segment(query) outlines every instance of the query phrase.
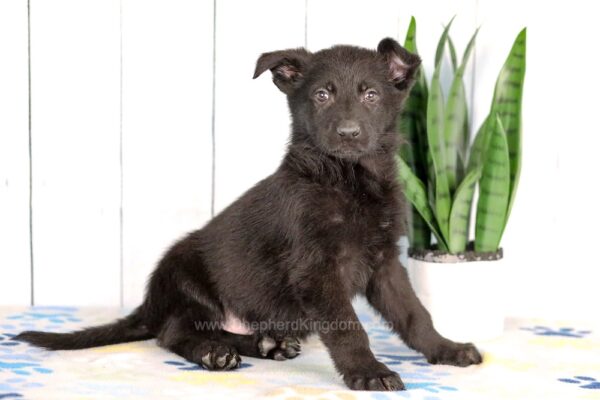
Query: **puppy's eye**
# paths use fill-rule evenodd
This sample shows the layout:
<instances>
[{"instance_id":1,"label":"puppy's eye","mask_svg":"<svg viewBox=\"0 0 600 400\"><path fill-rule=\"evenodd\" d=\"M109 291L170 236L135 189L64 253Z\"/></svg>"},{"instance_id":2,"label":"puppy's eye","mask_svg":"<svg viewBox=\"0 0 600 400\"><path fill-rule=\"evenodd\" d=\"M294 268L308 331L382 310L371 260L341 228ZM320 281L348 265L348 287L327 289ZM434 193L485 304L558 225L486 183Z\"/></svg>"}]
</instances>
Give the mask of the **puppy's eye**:
<instances>
[{"instance_id":1,"label":"puppy's eye","mask_svg":"<svg viewBox=\"0 0 600 400\"><path fill-rule=\"evenodd\" d=\"M372 103L377 101L379 99L379 95L376 90L370 89L365 92L364 97L365 101Z\"/></svg>"},{"instance_id":2,"label":"puppy's eye","mask_svg":"<svg viewBox=\"0 0 600 400\"><path fill-rule=\"evenodd\" d=\"M329 93L327 90L323 89L320 89L315 92L315 98L320 102L326 102L329 98Z\"/></svg>"}]
</instances>

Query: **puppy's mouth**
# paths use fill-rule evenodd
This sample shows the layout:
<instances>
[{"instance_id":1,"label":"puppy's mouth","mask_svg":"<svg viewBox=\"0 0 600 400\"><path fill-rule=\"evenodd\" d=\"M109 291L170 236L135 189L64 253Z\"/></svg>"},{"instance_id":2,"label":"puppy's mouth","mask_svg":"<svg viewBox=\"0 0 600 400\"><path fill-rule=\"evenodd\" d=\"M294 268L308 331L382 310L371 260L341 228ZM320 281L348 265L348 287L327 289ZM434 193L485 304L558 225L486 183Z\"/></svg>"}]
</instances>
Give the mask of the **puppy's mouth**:
<instances>
[{"instance_id":1,"label":"puppy's mouth","mask_svg":"<svg viewBox=\"0 0 600 400\"><path fill-rule=\"evenodd\" d=\"M338 132L329 130L330 131L318 132L317 130L316 138L317 146L324 152L336 158L356 160L359 158L364 156L371 152L374 144L371 139L371 135L368 135L368 132L361 133L360 135L352 136L351 134L341 135Z\"/></svg>"},{"instance_id":2,"label":"puppy's mouth","mask_svg":"<svg viewBox=\"0 0 600 400\"><path fill-rule=\"evenodd\" d=\"M330 150L329 153L334 156L339 158L350 159L357 159L365 155L367 152L366 150L357 148L352 146L341 146Z\"/></svg>"}]
</instances>

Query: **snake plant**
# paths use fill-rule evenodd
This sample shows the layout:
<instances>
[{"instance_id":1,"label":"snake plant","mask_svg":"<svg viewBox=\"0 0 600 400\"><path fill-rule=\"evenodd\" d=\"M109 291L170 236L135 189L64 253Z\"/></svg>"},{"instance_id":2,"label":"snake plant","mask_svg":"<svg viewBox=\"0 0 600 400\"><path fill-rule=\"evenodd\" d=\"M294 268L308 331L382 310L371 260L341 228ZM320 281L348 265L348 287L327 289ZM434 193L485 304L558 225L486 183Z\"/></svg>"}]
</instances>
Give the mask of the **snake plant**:
<instances>
[{"instance_id":1,"label":"snake plant","mask_svg":"<svg viewBox=\"0 0 600 400\"><path fill-rule=\"evenodd\" d=\"M466 251L470 239L469 230L472 204L477 187L479 193L476 214L474 249L478 252L492 252L498 249L515 197L521 166L521 108L525 68L526 28L519 33L498 76L489 113L471 144L469 124L469 113L463 79L466 67L475 45L476 30L466 47L459 65L454 46L449 36L452 20L443 31L436 50L434 71L429 88L422 69L417 74L416 81L403 112L400 129L407 137L408 143L401 148L398 160L398 176L404 187L405 195L412 205L409 235L410 247L420 249L434 248L431 242L433 233L439 249L453 254ZM443 54L449 48L453 78L446 98L443 93L440 81ZM418 53L416 45L416 21L412 17L404 45L411 52Z\"/></svg>"}]
</instances>

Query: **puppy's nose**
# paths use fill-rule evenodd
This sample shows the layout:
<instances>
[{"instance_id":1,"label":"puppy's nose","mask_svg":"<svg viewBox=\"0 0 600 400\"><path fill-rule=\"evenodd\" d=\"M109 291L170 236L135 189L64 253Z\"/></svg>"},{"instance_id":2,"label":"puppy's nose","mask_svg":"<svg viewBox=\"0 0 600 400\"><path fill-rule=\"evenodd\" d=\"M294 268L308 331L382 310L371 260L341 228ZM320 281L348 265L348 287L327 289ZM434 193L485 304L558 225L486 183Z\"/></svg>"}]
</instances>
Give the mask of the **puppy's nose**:
<instances>
[{"instance_id":1,"label":"puppy's nose","mask_svg":"<svg viewBox=\"0 0 600 400\"><path fill-rule=\"evenodd\" d=\"M360 127L358 123L354 121L348 120L344 120L342 121L341 121L337 128L337 132L340 136L357 137L360 133Z\"/></svg>"}]
</instances>

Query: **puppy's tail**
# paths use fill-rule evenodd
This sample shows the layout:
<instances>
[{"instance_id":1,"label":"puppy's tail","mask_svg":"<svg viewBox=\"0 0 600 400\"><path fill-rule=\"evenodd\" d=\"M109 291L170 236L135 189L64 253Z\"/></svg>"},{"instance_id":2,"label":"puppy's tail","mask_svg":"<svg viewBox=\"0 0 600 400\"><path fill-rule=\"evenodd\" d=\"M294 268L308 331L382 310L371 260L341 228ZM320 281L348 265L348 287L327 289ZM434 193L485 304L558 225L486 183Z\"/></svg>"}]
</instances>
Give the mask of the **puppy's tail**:
<instances>
[{"instance_id":1,"label":"puppy's tail","mask_svg":"<svg viewBox=\"0 0 600 400\"><path fill-rule=\"evenodd\" d=\"M126 317L109 324L87 328L82 330L69 333L57 333L34 331L26 331L14 337L13 340L28 342L33 345L51 350L75 350L127 342L145 340L155 337L150 332L144 323L141 314L139 307L133 313Z\"/></svg>"}]
</instances>

